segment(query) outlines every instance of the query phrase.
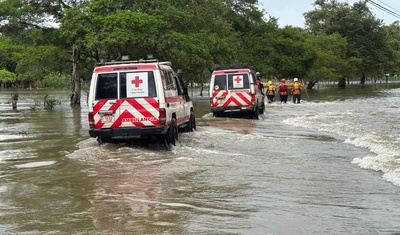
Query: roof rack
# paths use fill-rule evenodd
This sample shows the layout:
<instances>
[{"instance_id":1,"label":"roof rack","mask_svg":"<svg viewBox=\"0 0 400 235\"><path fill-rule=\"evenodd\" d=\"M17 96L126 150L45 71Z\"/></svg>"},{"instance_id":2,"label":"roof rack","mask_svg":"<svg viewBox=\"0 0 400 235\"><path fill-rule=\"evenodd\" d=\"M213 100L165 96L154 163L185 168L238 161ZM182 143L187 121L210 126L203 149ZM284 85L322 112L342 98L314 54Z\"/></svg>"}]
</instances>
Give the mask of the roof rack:
<instances>
[{"instance_id":1,"label":"roof rack","mask_svg":"<svg viewBox=\"0 0 400 235\"><path fill-rule=\"evenodd\" d=\"M248 64L244 63L245 64L238 64L222 65L215 65L215 69L213 70L218 70L235 69L249 69L254 70L256 69L252 66Z\"/></svg>"},{"instance_id":2,"label":"roof rack","mask_svg":"<svg viewBox=\"0 0 400 235\"><path fill-rule=\"evenodd\" d=\"M170 65L171 67L172 63L169 61L159 62L158 59L138 59L140 60L126 61L120 61L102 62L96 63L96 66L110 65L127 64L145 63L158 63L164 65Z\"/></svg>"}]
</instances>

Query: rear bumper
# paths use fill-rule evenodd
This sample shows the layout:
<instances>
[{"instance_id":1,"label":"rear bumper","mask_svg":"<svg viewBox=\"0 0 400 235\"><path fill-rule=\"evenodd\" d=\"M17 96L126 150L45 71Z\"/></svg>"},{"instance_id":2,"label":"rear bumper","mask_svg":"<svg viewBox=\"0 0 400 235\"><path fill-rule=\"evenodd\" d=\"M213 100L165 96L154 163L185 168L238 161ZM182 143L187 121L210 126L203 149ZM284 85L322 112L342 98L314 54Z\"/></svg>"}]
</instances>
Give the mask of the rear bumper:
<instances>
[{"instance_id":1,"label":"rear bumper","mask_svg":"<svg viewBox=\"0 0 400 235\"><path fill-rule=\"evenodd\" d=\"M256 107L258 106L249 105L247 106L235 106L217 107L211 107L211 110L213 113L218 112L241 112L256 111Z\"/></svg>"},{"instance_id":2,"label":"rear bumper","mask_svg":"<svg viewBox=\"0 0 400 235\"><path fill-rule=\"evenodd\" d=\"M139 139L155 135L165 134L168 130L168 126L160 126L158 127L143 127L115 128L95 129L91 129L90 128L89 133L91 137L102 137L114 139Z\"/></svg>"}]
</instances>

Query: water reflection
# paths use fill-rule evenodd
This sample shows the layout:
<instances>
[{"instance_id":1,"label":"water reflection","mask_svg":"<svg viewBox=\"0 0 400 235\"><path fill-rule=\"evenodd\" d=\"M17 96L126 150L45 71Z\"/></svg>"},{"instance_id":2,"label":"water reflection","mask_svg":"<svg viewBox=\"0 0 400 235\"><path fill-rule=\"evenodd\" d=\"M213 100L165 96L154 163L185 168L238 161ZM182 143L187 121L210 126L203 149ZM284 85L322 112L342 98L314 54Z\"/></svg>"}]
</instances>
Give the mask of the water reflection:
<instances>
[{"instance_id":1,"label":"water reflection","mask_svg":"<svg viewBox=\"0 0 400 235\"><path fill-rule=\"evenodd\" d=\"M111 228L117 228L122 231L141 231L147 233L146 229L147 225L146 221L151 217L157 216L157 211L155 210L157 206L157 185L154 179L153 172L157 170L157 166L153 165L141 166L131 162L120 163L111 161L101 166L95 167L96 175L96 180L95 185L100 191L90 199L94 209L94 216L97 228L101 231L106 231Z\"/></svg>"}]
</instances>

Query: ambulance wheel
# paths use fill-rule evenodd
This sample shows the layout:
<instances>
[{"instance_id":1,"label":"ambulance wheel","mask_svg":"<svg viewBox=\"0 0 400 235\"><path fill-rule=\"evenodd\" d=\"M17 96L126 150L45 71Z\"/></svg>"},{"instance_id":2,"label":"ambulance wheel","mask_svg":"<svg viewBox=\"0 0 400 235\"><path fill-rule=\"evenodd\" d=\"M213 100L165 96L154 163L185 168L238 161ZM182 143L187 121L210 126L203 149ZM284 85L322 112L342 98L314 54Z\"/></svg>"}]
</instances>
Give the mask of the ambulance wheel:
<instances>
[{"instance_id":1,"label":"ambulance wheel","mask_svg":"<svg viewBox=\"0 0 400 235\"><path fill-rule=\"evenodd\" d=\"M103 137L99 137L98 136L97 141L99 144L100 145L107 143L111 143L111 139L109 138Z\"/></svg>"},{"instance_id":2,"label":"ambulance wheel","mask_svg":"<svg viewBox=\"0 0 400 235\"><path fill-rule=\"evenodd\" d=\"M166 150L170 151L172 149L173 141L172 130L170 126L167 132L164 136L164 145L166 149Z\"/></svg>"},{"instance_id":3,"label":"ambulance wheel","mask_svg":"<svg viewBox=\"0 0 400 235\"><path fill-rule=\"evenodd\" d=\"M256 109L253 114L253 119L254 119L258 120L259 118L259 110L260 112L259 108L256 108Z\"/></svg>"},{"instance_id":4,"label":"ambulance wheel","mask_svg":"<svg viewBox=\"0 0 400 235\"><path fill-rule=\"evenodd\" d=\"M194 132L192 131L197 128L196 127L195 115L193 111L190 114L190 116L188 124L186 127L186 132Z\"/></svg>"},{"instance_id":5,"label":"ambulance wheel","mask_svg":"<svg viewBox=\"0 0 400 235\"><path fill-rule=\"evenodd\" d=\"M223 112L213 112L213 116L216 117L223 117Z\"/></svg>"},{"instance_id":6,"label":"ambulance wheel","mask_svg":"<svg viewBox=\"0 0 400 235\"><path fill-rule=\"evenodd\" d=\"M259 113L261 114L264 114L265 110L265 104L266 103L262 102L262 107L261 105L260 109Z\"/></svg>"},{"instance_id":7,"label":"ambulance wheel","mask_svg":"<svg viewBox=\"0 0 400 235\"><path fill-rule=\"evenodd\" d=\"M258 115L259 117L259 109L260 108L256 107L256 110L252 111L249 111L248 116L249 119L254 119L258 120L259 119Z\"/></svg>"},{"instance_id":8,"label":"ambulance wheel","mask_svg":"<svg viewBox=\"0 0 400 235\"><path fill-rule=\"evenodd\" d=\"M174 119L173 117L171 121L171 126L173 129L173 139L172 137L173 141L172 143L175 147L176 145L176 141L178 141L178 133L179 135L178 127L176 121L175 117Z\"/></svg>"},{"instance_id":9,"label":"ambulance wheel","mask_svg":"<svg viewBox=\"0 0 400 235\"><path fill-rule=\"evenodd\" d=\"M171 124L168 129L167 132L164 136L164 145L168 151L172 149L172 145L176 146L176 140L178 140L178 134L177 125L174 117L173 119L172 117Z\"/></svg>"}]
</instances>

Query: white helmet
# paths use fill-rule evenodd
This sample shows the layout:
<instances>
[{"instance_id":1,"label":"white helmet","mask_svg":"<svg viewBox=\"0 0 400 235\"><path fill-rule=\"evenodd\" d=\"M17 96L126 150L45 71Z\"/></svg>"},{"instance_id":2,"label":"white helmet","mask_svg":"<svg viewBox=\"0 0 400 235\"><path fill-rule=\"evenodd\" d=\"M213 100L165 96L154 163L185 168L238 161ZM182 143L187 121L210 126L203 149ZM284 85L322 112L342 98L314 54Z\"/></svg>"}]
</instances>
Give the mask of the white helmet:
<instances>
[{"instance_id":1,"label":"white helmet","mask_svg":"<svg viewBox=\"0 0 400 235\"><path fill-rule=\"evenodd\" d=\"M298 78L294 78L294 82L298 82Z\"/></svg>"}]
</instances>

